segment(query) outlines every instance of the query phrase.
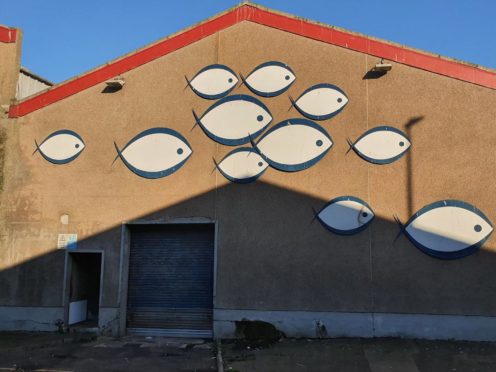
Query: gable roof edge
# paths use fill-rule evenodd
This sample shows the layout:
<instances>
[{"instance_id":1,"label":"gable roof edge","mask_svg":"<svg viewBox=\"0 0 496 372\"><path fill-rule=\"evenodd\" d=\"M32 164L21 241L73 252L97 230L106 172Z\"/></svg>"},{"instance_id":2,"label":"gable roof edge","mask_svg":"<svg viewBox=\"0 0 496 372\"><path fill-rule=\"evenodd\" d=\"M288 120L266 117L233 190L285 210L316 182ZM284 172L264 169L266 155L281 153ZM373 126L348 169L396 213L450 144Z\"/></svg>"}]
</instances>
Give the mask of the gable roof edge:
<instances>
[{"instance_id":1,"label":"gable roof edge","mask_svg":"<svg viewBox=\"0 0 496 372\"><path fill-rule=\"evenodd\" d=\"M9 114L10 118L20 117L98 84L170 53L243 21L248 21L294 34L381 58L492 89L496 89L496 71L432 54L331 26L303 19L247 2L244 2L236 6L202 22L114 60L81 75L65 81L27 98L10 107Z\"/></svg>"}]
</instances>

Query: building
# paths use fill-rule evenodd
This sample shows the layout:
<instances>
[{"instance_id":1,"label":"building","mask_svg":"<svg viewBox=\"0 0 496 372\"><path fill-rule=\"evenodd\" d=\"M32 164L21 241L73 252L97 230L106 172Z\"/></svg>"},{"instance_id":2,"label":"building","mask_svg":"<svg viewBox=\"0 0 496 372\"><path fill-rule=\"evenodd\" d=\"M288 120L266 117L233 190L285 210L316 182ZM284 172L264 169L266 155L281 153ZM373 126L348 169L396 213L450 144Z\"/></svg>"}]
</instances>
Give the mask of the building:
<instances>
[{"instance_id":1,"label":"building","mask_svg":"<svg viewBox=\"0 0 496 372\"><path fill-rule=\"evenodd\" d=\"M19 73L16 90L16 100L21 100L34 94L42 91L54 85L53 83L38 75L32 72L26 68L21 66Z\"/></svg>"},{"instance_id":2,"label":"building","mask_svg":"<svg viewBox=\"0 0 496 372\"><path fill-rule=\"evenodd\" d=\"M496 244L490 234L496 218L495 165L496 72L490 70L244 3L221 14L75 78L18 101L13 101L19 68L20 32L3 27L0 34L1 102L7 110L1 128L0 323L2 329L53 330L86 319L96 321L102 333L116 335L128 333L234 337L242 319L269 322L288 336L321 337L354 336L388 336L496 340Z\"/></svg>"}]
</instances>

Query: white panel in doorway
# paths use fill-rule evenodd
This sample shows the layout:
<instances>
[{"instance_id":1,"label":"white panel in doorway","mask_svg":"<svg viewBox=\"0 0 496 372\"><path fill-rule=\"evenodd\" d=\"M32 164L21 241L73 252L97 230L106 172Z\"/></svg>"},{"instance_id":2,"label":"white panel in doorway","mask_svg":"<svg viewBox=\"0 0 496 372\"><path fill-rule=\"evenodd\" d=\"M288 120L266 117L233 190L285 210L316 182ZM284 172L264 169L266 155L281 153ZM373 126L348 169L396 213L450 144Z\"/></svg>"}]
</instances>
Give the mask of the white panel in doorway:
<instances>
[{"instance_id":1,"label":"white panel in doorway","mask_svg":"<svg viewBox=\"0 0 496 372\"><path fill-rule=\"evenodd\" d=\"M81 322L87 320L87 300L79 300L81 301L70 302L69 305L69 322L68 320L69 325L70 325Z\"/></svg>"}]
</instances>

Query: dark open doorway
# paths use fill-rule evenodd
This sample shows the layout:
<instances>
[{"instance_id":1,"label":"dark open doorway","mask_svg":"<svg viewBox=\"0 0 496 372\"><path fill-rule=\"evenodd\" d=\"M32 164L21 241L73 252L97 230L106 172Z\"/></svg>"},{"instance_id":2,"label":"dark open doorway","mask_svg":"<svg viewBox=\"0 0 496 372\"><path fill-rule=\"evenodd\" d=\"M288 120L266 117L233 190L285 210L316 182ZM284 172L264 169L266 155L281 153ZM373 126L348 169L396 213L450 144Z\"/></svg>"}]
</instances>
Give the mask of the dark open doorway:
<instances>
[{"instance_id":1,"label":"dark open doorway","mask_svg":"<svg viewBox=\"0 0 496 372\"><path fill-rule=\"evenodd\" d=\"M98 319L100 303L101 271L102 273L102 254L98 252L70 252L68 255L68 295L67 324L71 327L83 327L96 328L98 325Z\"/></svg>"}]
</instances>

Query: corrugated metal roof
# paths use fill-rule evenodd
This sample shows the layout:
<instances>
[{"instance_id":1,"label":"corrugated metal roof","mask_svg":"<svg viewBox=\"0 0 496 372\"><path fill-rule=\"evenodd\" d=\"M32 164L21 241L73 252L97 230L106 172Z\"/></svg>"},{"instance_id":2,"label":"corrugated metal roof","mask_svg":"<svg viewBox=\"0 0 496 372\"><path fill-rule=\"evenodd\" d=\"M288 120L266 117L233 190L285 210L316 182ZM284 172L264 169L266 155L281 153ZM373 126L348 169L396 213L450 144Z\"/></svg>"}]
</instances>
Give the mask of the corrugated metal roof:
<instances>
[{"instance_id":1,"label":"corrugated metal roof","mask_svg":"<svg viewBox=\"0 0 496 372\"><path fill-rule=\"evenodd\" d=\"M54 85L54 83L34 73L25 67L21 65L20 72L31 77L47 85L52 86Z\"/></svg>"}]
</instances>

